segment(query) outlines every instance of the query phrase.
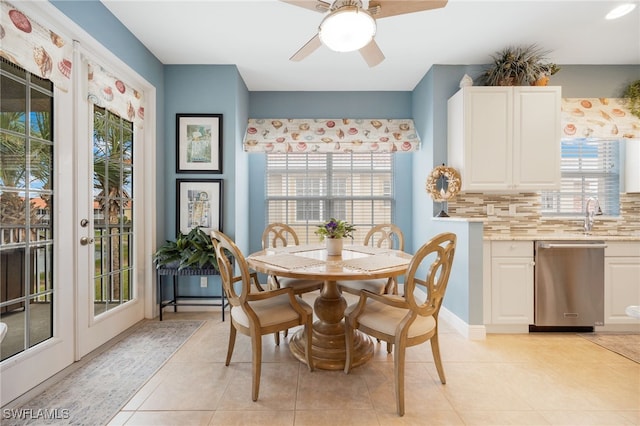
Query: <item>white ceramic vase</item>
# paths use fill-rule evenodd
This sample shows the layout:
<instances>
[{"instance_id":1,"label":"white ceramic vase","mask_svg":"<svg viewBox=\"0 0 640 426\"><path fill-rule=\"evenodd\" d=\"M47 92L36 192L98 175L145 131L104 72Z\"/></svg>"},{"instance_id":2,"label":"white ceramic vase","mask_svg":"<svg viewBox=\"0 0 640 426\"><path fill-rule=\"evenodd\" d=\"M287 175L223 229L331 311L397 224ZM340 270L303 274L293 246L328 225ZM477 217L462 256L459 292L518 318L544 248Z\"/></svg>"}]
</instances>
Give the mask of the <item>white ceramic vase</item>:
<instances>
[{"instance_id":1,"label":"white ceramic vase","mask_svg":"<svg viewBox=\"0 0 640 426\"><path fill-rule=\"evenodd\" d=\"M343 245L343 241L345 241L341 238L326 238L326 243L327 255L332 256L340 256L342 253Z\"/></svg>"}]
</instances>

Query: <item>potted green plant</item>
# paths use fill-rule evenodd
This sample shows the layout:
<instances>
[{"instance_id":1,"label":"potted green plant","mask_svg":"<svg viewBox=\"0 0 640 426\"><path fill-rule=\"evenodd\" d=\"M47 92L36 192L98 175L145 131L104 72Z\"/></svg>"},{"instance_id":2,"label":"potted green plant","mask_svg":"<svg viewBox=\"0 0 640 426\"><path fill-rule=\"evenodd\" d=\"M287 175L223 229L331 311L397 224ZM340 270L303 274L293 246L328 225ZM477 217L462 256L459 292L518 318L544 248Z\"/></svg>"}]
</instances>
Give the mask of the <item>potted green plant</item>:
<instances>
[{"instance_id":1,"label":"potted green plant","mask_svg":"<svg viewBox=\"0 0 640 426\"><path fill-rule=\"evenodd\" d=\"M353 238L353 232L356 230L354 226L343 220L339 220L332 217L330 220L317 226L316 235L319 235L320 241L327 240L327 251L328 255L333 256L340 255L342 251L344 238Z\"/></svg>"},{"instance_id":2,"label":"potted green plant","mask_svg":"<svg viewBox=\"0 0 640 426\"><path fill-rule=\"evenodd\" d=\"M640 80L636 80L628 85L625 91L623 96L626 100L626 104L629 108L632 114L640 118Z\"/></svg>"},{"instance_id":3,"label":"potted green plant","mask_svg":"<svg viewBox=\"0 0 640 426\"><path fill-rule=\"evenodd\" d=\"M212 242L209 236L197 226L191 230L187 235L179 232L175 241L168 241L155 252L153 259L157 268L174 268L180 270L188 268L199 269L214 269L218 270L218 266Z\"/></svg>"},{"instance_id":4,"label":"potted green plant","mask_svg":"<svg viewBox=\"0 0 640 426\"><path fill-rule=\"evenodd\" d=\"M486 86L511 86L534 85L538 81L547 77L556 73L560 69L557 65L546 61L546 56L549 51L543 51L537 45L533 44L528 46L514 46L507 47L492 56L493 62L491 66L486 70L482 76L482 80ZM542 82L537 85L545 85Z\"/></svg>"}]
</instances>

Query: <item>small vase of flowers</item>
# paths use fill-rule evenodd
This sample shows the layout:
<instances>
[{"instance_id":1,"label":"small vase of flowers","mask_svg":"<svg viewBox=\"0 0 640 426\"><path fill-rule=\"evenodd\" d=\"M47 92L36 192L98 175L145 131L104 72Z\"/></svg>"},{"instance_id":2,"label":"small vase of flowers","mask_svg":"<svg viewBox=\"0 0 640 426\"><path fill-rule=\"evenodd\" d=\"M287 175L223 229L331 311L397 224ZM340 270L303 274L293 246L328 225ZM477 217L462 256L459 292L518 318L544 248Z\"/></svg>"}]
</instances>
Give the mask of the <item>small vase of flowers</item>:
<instances>
[{"instance_id":1,"label":"small vase of flowers","mask_svg":"<svg viewBox=\"0 0 640 426\"><path fill-rule=\"evenodd\" d=\"M319 235L320 241L327 240L327 254L330 256L334 256L341 255L343 246L343 238L353 238L353 232L356 230L354 226L343 220L338 220L332 217L330 220L317 226L316 235Z\"/></svg>"}]
</instances>

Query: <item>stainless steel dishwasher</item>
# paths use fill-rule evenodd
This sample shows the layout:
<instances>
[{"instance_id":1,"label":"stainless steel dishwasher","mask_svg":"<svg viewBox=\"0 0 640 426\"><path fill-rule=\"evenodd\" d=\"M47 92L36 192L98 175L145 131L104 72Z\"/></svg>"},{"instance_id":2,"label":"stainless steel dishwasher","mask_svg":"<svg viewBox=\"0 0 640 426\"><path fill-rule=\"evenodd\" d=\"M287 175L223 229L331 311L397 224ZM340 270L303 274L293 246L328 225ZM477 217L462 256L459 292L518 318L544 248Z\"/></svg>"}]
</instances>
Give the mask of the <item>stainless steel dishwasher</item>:
<instances>
[{"instance_id":1,"label":"stainless steel dishwasher","mask_svg":"<svg viewBox=\"0 0 640 426\"><path fill-rule=\"evenodd\" d=\"M568 328L591 327L604 325L604 251L606 244L602 241L536 241L535 248L534 291L534 327L564 327Z\"/></svg>"}]
</instances>

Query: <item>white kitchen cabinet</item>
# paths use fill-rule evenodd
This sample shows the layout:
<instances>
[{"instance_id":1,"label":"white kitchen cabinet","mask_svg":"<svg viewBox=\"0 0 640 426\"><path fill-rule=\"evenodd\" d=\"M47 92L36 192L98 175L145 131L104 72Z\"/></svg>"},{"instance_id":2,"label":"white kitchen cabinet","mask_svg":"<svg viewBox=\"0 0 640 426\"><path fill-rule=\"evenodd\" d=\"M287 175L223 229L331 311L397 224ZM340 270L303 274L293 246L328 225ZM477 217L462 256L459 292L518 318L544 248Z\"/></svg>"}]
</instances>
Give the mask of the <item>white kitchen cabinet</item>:
<instances>
[{"instance_id":1,"label":"white kitchen cabinet","mask_svg":"<svg viewBox=\"0 0 640 426\"><path fill-rule=\"evenodd\" d=\"M625 183L624 192L629 193L640 193L640 141L636 140L625 140Z\"/></svg>"},{"instance_id":2,"label":"white kitchen cabinet","mask_svg":"<svg viewBox=\"0 0 640 426\"><path fill-rule=\"evenodd\" d=\"M448 102L448 164L461 172L463 191L538 191L558 188L560 183L561 88L553 86L545 87L472 87L461 88Z\"/></svg>"},{"instance_id":3,"label":"white kitchen cabinet","mask_svg":"<svg viewBox=\"0 0 640 426\"><path fill-rule=\"evenodd\" d=\"M640 305L640 242L608 242L605 251L605 296L604 300L605 320L605 326L617 324L636 324L640 321L626 315L625 310L628 305Z\"/></svg>"},{"instance_id":4,"label":"white kitchen cabinet","mask_svg":"<svg viewBox=\"0 0 640 426\"><path fill-rule=\"evenodd\" d=\"M533 324L534 306L534 278L533 241L492 241L491 246L491 324L526 325Z\"/></svg>"}]
</instances>

